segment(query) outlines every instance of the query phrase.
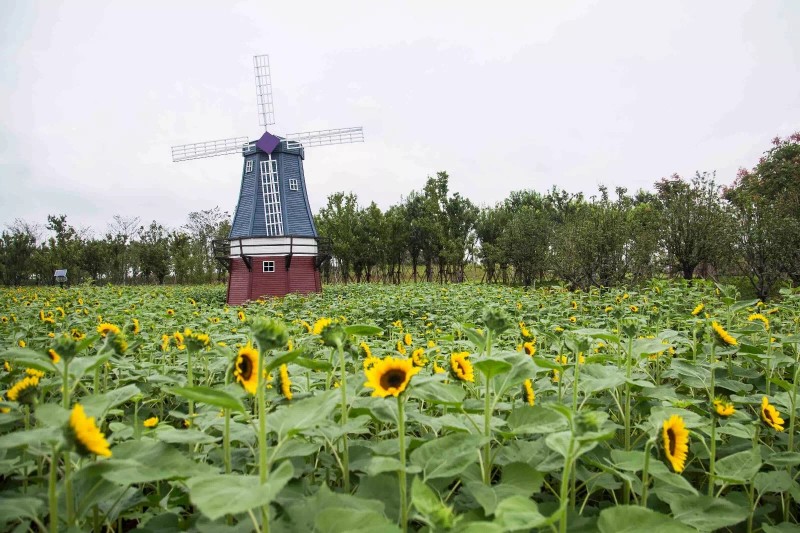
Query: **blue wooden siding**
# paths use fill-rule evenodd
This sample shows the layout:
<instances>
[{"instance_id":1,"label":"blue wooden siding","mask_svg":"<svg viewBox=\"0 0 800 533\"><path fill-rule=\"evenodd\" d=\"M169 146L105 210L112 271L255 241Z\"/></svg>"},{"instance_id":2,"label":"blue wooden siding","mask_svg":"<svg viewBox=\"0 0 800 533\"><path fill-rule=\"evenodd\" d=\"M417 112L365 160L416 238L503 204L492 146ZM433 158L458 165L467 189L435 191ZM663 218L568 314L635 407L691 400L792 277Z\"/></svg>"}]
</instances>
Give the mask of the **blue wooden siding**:
<instances>
[{"instance_id":1,"label":"blue wooden siding","mask_svg":"<svg viewBox=\"0 0 800 533\"><path fill-rule=\"evenodd\" d=\"M277 161L284 235L307 236L317 236L309 203L306 189L302 162L304 157L304 149L288 150L282 144L271 154ZM238 202L229 238L238 238L266 235L266 230L261 177L261 161L267 160L267 154L259 150L244 157L241 188ZM289 179L298 179L298 190L294 191L289 189ZM246 164L248 160L253 160L253 170L246 173Z\"/></svg>"},{"instance_id":2,"label":"blue wooden siding","mask_svg":"<svg viewBox=\"0 0 800 533\"><path fill-rule=\"evenodd\" d=\"M245 158L243 165L243 172L239 198L231 229L230 238L244 237L252 234L252 220L254 203L258 187L257 170L257 156L250 156ZM250 172L245 172L247 160L253 160L254 170Z\"/></svg>"},{"instance_id":3,"label":"blue wooden siding","mask_svg":"<svg viewBox=\"0 0 800 533\"><path fill-rule=\"evenodd\" d=\"M280 154L279 161L279 172L284 219L284 229L287 235L312 236L316 235L302 177L302 161L300 157L290 154ZM289 179L296 179L298 183L298 190L294 191L289 188Z\"/></svg>"}]
</instances>

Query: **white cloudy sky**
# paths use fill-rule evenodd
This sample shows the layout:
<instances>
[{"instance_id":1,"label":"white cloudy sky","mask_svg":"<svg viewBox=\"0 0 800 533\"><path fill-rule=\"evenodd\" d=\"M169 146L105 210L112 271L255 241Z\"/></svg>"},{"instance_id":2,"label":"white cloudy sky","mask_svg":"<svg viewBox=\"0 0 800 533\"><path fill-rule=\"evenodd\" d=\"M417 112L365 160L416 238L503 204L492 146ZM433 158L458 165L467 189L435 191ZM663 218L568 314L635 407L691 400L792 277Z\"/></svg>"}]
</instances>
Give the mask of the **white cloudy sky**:
<instances>
[{"instance_id":1,"label":"white cloudy sky","mask_svg":"<svg viewBox=\"0 0 800 533\"><path fill-rule=\"evenodd\" d=\"M73 225L104 231L114 215L137 216L176 227L185 222L187 212L217 206L232 212L238 195L241 161L236 155L174 164L170 156L171 145L230 137L259 135L251 56L270 53L276 117L275 134L363 124L367 143L308 149L305 167L312 208L316 211L333 191L354 191L364 205L373 200L385 209L441 169L450 172L452 188L480 204L494 204L513 190L558 188L593 193L599 184L649 189L660 176L716 170L719 183L732 181L739 166L752 166L774 137L800 128L800 1L668 1L366 2L78 1L0 1L0 227L19 217L43 224L48 214L65 213Z\"/></svg>"}]
</instances>

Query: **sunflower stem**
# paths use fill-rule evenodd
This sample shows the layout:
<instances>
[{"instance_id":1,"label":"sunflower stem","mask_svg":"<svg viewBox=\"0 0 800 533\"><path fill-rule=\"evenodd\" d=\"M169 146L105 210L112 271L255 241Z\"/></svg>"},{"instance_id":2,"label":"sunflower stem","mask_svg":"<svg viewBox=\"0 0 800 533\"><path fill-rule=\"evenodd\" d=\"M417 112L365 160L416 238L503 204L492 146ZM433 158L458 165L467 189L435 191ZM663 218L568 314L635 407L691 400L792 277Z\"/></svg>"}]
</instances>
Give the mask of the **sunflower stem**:
<instances>
[{"instance_id":1,"label":"sunflower stem","mask_svg":"<svg viewBox=\"0 0 800 533\"><path fill-rule=\"evenodd\" d=\"M192 351L187 349L187 378L188 384L186 385L190 388L193 387L193 380L192 355ZM193 421L194 413L194 404L193 400L189 399L188 401L189 415L189 419L191 423Z\"/></svg>"},{"instance_id":2,"label":"sunflower stem","mask_svg":"<svg viewBox=\"0 0 800 533\"><path fill-rule=\"evenodd\" d=\"M133 424L134 440L140 440L140 430L138 418L139 404L138 397L134 403L134 420Z\"/></svg>"},{"instance_id":3,"label":"sunflower stem","mask_svg":"<svg viewBox=\"0 0 800 533\"><path fill-rule=\"evenodd\" d=\"M344 491L349 494L350 490L349 461L349 448L348 437L344 429L348 420L347 396L346 389L346 366L343 347L340 342L338 348L341 376L340 380L341 402L341 425L343 429L342 442L342 464Z\"/></svg>"},{"instance_id":4,"label":"sunflower stem","mask_svg":"<svg viewBox=\"0 0 800 533\"><path fill-rule=\"evenodd\" d=\"M65 357L63 360L64 362L64 370L62 382L62 394L63 408L69 411L70 401L69 374L69 359Z\"/></svg>"},{"instance_id":5,"label":"sunflower stem","mask_svg":"<svg viewBox=\"0 0 800 533\"><path fill-rule=\"evenodd\" d=\"M224 424L223 447L224 455L225 471L226 475L231 473L231 458L230 435L230 419L231 413L230 409L224 409L224 415L225 419Z\"/></svg>"},{"instance_id":6,"label":"sunflower stem","mask_svg":"<svg viewBox=\"0 0 800 533\"><path fill-rule=\"evenodd\" d=\"M263 371L265 367L265 354L263 349L259 345L259 363L256 370L258 383L257 396L259 423L258 439L259 453L259 469L260 483L265 484L268 478L266 426L266 377ZM262 529L265 533L269 531L269 505L262 507Z\"/></svg>"},{"instance_id":7,"label":"sunflower stem","mask_svg":"<svg viewBox=\"0 0 800 533\"><path fill-rule=\"evenodd\" d=\"M713 496L715 481L716 438L716 430L717 422L714 410L715 386L715 346L713 343L711 348L710 381L710 391L709 402L712 407L712 421L710 441L710 451L709 476L708 495Z\"/></svg>"},{"instance_id":8,"label":"sunflower stem","mask_svg":"<svg viewBox=\"0 0 800 533\"><path fill-rule=\"evenodd\" d=\"M642 507L647 507L648 492L649 486L649 481L648 476L649 470L650 454L650 450L654 441L650 438L645 445L645 451L644 464L642 474L642 488L641 501L640 503Z\"/></svg>"},{"instance_id":9,"label":"sunflower stem","mask_svg":"<svg viewBox=\"0 0 800 533\"><path fill-rule=\"evenodd\" d=\"M491 380L488 375L485 378L485 394L484 417L484 435L486 439L483 452L483 468L484 466L483 476L484 484L490 485L491 481L491 426L490 428L492 407L491 400ZM491 356L491 338L492 330L487 328L486 347L487 358Z\"/></svg>"},{"instance_id":10,"label":"sunflower stem","mask_svg":"<svg viewBox=\"0 0 800 533\"><path fill-rule=\"evenodd\" d=\"M567 529L568 504L570 485L569 481L571 474L573 460L573 454L574 438L571 432L570 435L569 448L566 454L565 459L564 468L562 472L561 482L559 490L559 503L561 512L561 516L559 520L559 533L566 533Z\"/></svg>"},{"instance_id":11,"label":"sunflower stem","mask_svg":"<svg viewBox=\"0 0 800 533\"><path fill-rule=\"evenodd\" d=\"M398 406L398 428L399 450L400 467L399 474L400 505L401 517L401 526L403 533L408 532L408 516L407 493L406 465L405 448L405 433L404 400L402 394L398 394L397 398Z\"/></svg>"},{"instance_id":12,"label":"sunflower stem","mask_svg":"<svg viewBox=\"0 0 800 533\"><path fill-rule=\"evenodd\" d=\"M59 529L58 518L58 505L56 489L58 462L58 453L55 445L53 447L51 459L48 488L49 512L49 525L50 533L57 533Z\"/></svg>"},{"instance_id":13,"label":"sunflower stem","mask_svg":"<svg viewBox=\"0 0 800 533\"><path fill-rule=\"evenodd\" d=\"M624 415L624 442L626 451L631 451L631 386L630 382L632 374L632 350L633 336L629 335L625 356L626 358L626 377L625 392ZM626 483L623 488L623 502L626 506L630 501L630 484Z\"/></svg>"},{"instance_id":14,"label":"sunflower stem","mask_svg":"<svg viewBox=\"0 0 800 533\"><path fill-rule=\"evenodd\" d=\"M64 475L65 497L67 517L67 524L69 528L74 525L74 506L72 490L71 467L71 453L69 450L65 450L64 455Z\"/></svg>"}]
</instances>

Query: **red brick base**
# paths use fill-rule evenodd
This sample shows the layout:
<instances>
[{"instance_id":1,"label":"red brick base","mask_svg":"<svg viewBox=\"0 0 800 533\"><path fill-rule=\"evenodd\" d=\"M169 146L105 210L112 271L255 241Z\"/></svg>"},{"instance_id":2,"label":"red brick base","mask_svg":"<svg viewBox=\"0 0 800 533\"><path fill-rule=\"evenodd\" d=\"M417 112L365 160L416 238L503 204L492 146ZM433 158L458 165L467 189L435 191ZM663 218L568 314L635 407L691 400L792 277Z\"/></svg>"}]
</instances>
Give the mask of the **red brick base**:
<instances>
[{"instance_id":1,"label":"red brick base","mask_svg":"<svg viewBox=\"0 0 800 533\"><path fill-rule=\"evenodd\" d=\"M248 300L255 300L262 297L275 296L283 296L291 292L304 293L317 292L321 291L321 281L320 274L314 264L316 258L312 256L292 256L289 269L286 268L286 256L259 256L250 258L252 269L250 272L242 258L230 258L230 264L227 303L233 305L238 305ZM275 272L263 272L263 261L275 261Z\"/></svg>"}]
</instances>

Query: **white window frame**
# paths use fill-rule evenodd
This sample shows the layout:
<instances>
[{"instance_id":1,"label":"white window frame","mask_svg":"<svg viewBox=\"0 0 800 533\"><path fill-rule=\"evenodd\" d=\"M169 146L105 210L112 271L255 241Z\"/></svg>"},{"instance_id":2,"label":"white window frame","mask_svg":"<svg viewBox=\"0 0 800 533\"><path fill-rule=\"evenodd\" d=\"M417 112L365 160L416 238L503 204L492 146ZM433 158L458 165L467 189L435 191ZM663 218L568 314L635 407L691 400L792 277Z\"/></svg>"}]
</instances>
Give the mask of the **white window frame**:
<instances>
[{"instance_id":1,"label":"white window frame","mask_svg":"<svg viewBox=\"0 0 800 533\"><path fill-rule=\"evenodd\" d=\"M283 229L281 205L277 164L277 160L272 158L271 153L265 160L260 161L261 179L265 219L266 236L278 236L283 235Z\"/></svg>"},{"instance_id":2,"label":"white window frame","mask_svg":"<svg viewBox=\"0 0 800 533\"><path fill-rule=\"evenodd\" d=\"M262 272L265 273L274 273L275 271L275 261L263 261L262 268Z\"/></svg>"},{"instance_id":3,"label":"white window frame","mask_svg":"<svg viewBox=\"0 0 800 533\"><path fill-rule=\"evenodd\" d=\"M245 172L252 172L253 170L253 161L252 159L248 159L247 161L246 159L246 167Z\"/></svg>"},{"instance_id":4,"label":"white window frame","mask_svg":"<svg viewBox=\"0 0 800 533\"><path fill-rule=\"evenodd\" d=\"M299 189L299 180L295 178L291 178L288 180L289 184L289 189L293 191L298 191Z\"/></svg>"}]
</instances>

